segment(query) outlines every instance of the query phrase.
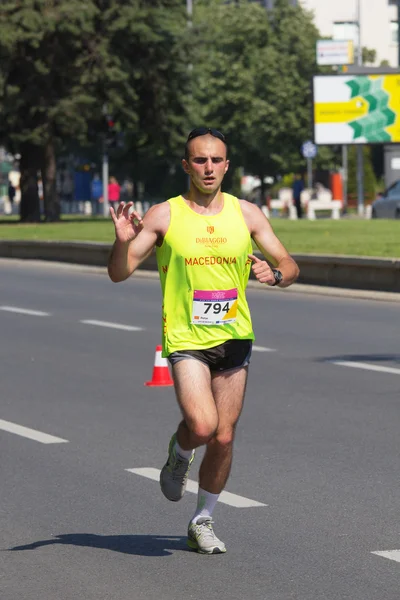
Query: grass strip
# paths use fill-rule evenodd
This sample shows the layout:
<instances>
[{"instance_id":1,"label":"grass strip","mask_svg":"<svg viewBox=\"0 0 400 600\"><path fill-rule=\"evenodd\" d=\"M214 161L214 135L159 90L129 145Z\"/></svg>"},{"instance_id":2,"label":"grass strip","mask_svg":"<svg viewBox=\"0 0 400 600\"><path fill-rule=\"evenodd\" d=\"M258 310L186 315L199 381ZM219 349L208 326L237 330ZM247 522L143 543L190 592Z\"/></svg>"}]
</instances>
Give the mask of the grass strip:
<instances>
[{"instance_id":1,"label":"grass strip","mask_svg":"<svg viewBox=\"0 0 400 600\"><path fill-rule=\"evenodd\" d=\"M342 219L338 221L327 219L290 221L286 219L275 218L270 220L275 232L290 253L297 254L326 254L368 256L400 258L400 221L392 220L361 220L354 218ZM17 240L36 240L91 241L112 243L114 239L114 229L111 219L72 216L74 217L63 217L61 221L56 223L20 224L15 217L4 218L0 219L0 240L12 239Z\"/></svg>"}]
</instances>

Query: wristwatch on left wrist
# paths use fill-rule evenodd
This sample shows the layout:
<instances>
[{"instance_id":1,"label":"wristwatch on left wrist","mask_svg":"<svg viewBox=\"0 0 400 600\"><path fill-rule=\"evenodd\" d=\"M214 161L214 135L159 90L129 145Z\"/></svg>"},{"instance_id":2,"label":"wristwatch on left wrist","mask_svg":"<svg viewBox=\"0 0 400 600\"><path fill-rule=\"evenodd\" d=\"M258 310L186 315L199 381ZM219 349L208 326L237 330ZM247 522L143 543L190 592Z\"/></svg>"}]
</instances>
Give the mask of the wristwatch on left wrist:
<instances>
[{"instance_id":1,"label":"wristwatch on left wrist","mask_svg":"<svg viewBox=\"0 0 400 600\"><path fill-rule=\"evenodd\" d=\"M274 269L271 269L274 275L275 281L276 282L270 285L274 286L277 285L283 281L283 276L281 271L273 268Z\"/></svg>"}]
</instances>

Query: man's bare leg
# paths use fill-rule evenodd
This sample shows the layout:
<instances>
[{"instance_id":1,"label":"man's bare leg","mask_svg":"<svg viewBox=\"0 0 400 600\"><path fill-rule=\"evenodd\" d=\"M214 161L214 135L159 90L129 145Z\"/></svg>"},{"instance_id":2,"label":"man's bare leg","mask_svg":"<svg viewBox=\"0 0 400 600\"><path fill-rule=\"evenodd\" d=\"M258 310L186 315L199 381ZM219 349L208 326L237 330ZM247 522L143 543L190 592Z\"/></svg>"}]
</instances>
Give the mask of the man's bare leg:
<instances>
[{"instance_id":1,"label":"man's bare leg","mask_svg":"<svg viewBox=\"0 0 400 600\"><path fill-rule=\"evenodd\" d=\"M212 390L218 414L218 428L212 439L208 442L206 451L199 472L199 487L213 494L219 494L225 487L231 469L234 437L236 425L241 413L245 392L248 368L244 367L224 374L214 374L212 378Z\"/></svg>"},{"instance_id":2,"label":"man's bare leg","mask_svg":"<svg viewBox=\"0 0 400 600\"><path fill-rule=\"evenodd\" d=\"M185 450L190 450L206 444L216 433L218 425L218 413L212 390L211 374L207 366L203 363L195 359L185 359L175 364L173 368L173 374L177 399L184 419L178 426L177 435L178 444Z\"/></svg>"},{"instance_id":3,"label":"man's bare leg","mask_svg":"<svg viewBox=\"0 0 400 600\"><path fill-rule=\"evenodd\" d=\"M185 493L189 470L194 458L194 449L199 446L204 445L211 439L217 430L218 422L218 414L211 388L211 376L208 367L196 359L184 359L173 366L173 370L177 399L183 415L183 419L178 428L177 434L172 436L169 447L168 458L160 473L160 483L161 489L166 498L172 501L179 501Z\"/></svg>"},{"instance_id":4,"label":"man's bare leg","mask_svg":"<svg viewBox=\"0 0 400 600\"><path fill-rule=\"evenodd\" d=\"M208 554L217 554L226 552L226 546L215 534L212 523L212 515L220 493L224 488L229 475L232 462L232 452L235 429L242 409L247 377L247 368L241 368L226 374L212 375L212 391L219 417L217 430L214 436L207 444L207 448L200 468L197 506L188 528L188 546L198 552Z\"/></svg>"}]
</instances>

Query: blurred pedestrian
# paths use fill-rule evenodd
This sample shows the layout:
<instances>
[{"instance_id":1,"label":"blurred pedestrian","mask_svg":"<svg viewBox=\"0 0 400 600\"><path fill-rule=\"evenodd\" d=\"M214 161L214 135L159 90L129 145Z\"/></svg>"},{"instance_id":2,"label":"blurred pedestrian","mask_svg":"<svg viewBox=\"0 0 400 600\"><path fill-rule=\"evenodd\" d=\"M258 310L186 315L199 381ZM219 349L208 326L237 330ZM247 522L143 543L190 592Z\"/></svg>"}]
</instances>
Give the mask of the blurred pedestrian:
<instances>
[{"instance_id":1,"label":"blurred pedestrian","mask_svg":"<svg viewBox=\"0 0 400 600\"><path fill-rule=\"evenodd\" d=\"M66 214L71 214L77 212L76 204L74 198L74 183L72 177L69 172L65 171L64 176L62 183L62 194L63 212Z\"/></svg>"},{"instance_id":2,"label":"blurred pedestrian","mask_svg":"<svg viewBox=\"0 0 400 600\"><path fill-rule=\"evenodd\" d=\"M91 185L91 195L92 215L94 216L103 214L103 184L98 174L96 173L93 178Z\"/></svg>"},{"instance_id":3,"label":"blurred pedestrian","mask_svg":"<svg viewBox=\"0 0 400 600\"><path fill-rule=\"evenodd\" d=\"M117 210L117 206L120 200L121 188L115 177L111 176L109 181L108 188L108 199L110 207L114 208L115 212Z\"/></svg>"},{"instance_id":4,"label":"blurred pedestrian","mask_svg":"<svg viewBox=\"0 0 400 600\"><path fill-rule=\"evenodd\" d=\"M39 203L40 213L40 215L45 214L44 199L44 190L42 177L39 177L37 182Z\"/></svg>"},{"instance_id":5,"label":"blurred pedestrian","mask_svg":"<svg viewBox=\"0 0 400 600\"><path fill-rule=\"evenodd\" d=\"M292 188L293 192L293 199L296 209L298 219L302 219L303 213L301 202L301 194L305 188L304 180L303 179L302 174L299 173L295 175L295 177Z\"/></svg>"},{"instance_id":6,"label":"blurred pedestrian","mask_svg":"<svg viewBox=\"0 0 400 600\"><path fill-rule=\"evenodd\" d=\"M121 201L125 202L126 203L130 201L132 201L133 197L134 189L133 183L129 178L125 178L125 179L122 184L121 189Z\"/></svg>"},{"instance_id":7,"label":"blurred pedestrian","mask_svg":"<svg viewBox=\"0 0 400 600\"><path fill-rule=\"evenodd\" d=\"M8 183L8 197L11 207L11 212L12 210L12 209L16 193L16 191L13 185L12 184L10 180Z\"/></svg>"}]
</instances>

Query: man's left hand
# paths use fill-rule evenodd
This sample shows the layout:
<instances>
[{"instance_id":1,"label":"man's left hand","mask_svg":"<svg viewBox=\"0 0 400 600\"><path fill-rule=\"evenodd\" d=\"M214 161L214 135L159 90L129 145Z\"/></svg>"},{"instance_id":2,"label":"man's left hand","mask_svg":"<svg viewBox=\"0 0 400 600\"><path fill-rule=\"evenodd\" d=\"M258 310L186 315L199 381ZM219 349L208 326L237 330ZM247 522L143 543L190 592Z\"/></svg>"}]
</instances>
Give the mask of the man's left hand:
<instances>
[{"instance_id":1,"label":"man's left hand","mask_svg":"<svg viewBox=\"0 0 400 600\"><path fill-rule=\"evenodd\" d=\"M259 282L270 285L275 285L275 278L274 274L266 261L259 258L253 255L249 254L248 256L254 263L252 266L253 273Z\"/></svg>"}]
</instances>

